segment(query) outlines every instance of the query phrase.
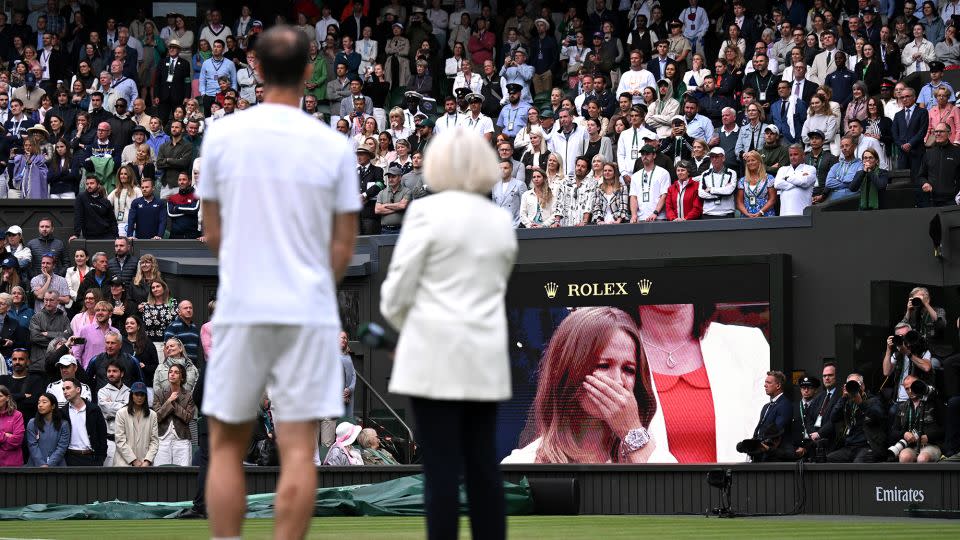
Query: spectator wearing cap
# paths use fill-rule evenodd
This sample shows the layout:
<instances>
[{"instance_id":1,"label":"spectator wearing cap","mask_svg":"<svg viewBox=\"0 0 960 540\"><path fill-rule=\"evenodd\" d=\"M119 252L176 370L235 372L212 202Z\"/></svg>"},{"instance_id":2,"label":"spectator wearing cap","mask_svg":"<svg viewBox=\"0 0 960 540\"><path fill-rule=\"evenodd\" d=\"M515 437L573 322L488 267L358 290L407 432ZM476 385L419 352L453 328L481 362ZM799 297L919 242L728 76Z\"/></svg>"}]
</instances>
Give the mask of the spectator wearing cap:
<instances>
[{"instance_id":1,"label":"spectator wearing cap","mask_svg":"<svg viewBox=\"0 0 960 540\"><path fill-rule=\"evenodd\" d=\"M156 160L156 152L153 146L145 144L150 133L145 126L136 125L131 132L131 143L125 146L121 153L121 163L128 163L136 161L136 154L139 148L146 146L151 163Z\"/></svg>"},{"instance_id":2,"label":"spectator wearing cap","mask_svg":"<svg viewBox=\"0 0 960 540\"><path fill-rule=\"evenodd\" d=\"M29 112L36 111L40 106L42 97L47 94L43 89L37 86L38 82L36 75L32 71L28 71L24 76L24 83L21 87L14 89L11 95L11 100L18 99L23 103L23 108Z\"/></svg>"},{"instance_id":3,"label":"spectator wearing cap","mask_svg":"<svg viewBox=\"0 0 960 540\"><path fill-rule=\"evenodd\" d=\"M79 369L78 361L73 355L65 354L60 357L56 364L60 374L60 379L47 385L46 392L51 394L58 400L56 405L63 406L66 402L62 386L64 380L73 378L80 381L81 395L84 399L91 400L93 395L86 381L86 375L85 371Z\"/></svg>"},{"instance_id":4,"label":"spectator wearing cap","mask_svg":"<svg viewBox=\"0 0 960 540\"><path fill-rule=\"evenodd\" d=\"M358 166L359 187L363 205L360 216L360 234L371 235L380 233L380 219L376 212L377 198L380 192L385 186L383 175L383 169L371 163L376 154L374 145L366 142L358 146L356 151Z\"/></svg>"},{"instance_id":5,"label":"spectator wearing cap","mask_svg":"<svg viewBox=\"0 0 960 540\"><path fill-rule=\"evenodd\" d=\"M123 328L127 316L138 315L137 304L132 301L128 292L129 285L124 283L118 276L114 275L108 282L109 295L103 299L112 304L113 310L111 313L111 324L116 328Z\"/></svg>"},{"instance_id":6,"label":"spectator wearing cap","mask_svg":"<svg viewBox=\"0 0 960 540\"><path fill-rule=\"evenodd\" d=\"M789 161L786 149L781 142L780 132L776 125L770 124L764 130L764 144L758 151L760 154L765 168L768 173L772 175L776 175L778 169Z\"/></svg>"},{"instance_id":7,"label":"spectator wearing cap","mask_svg":"<svg viewBox=\"0 0 960 540\"><path fill-rule=\"evenodd\" d=\"M528 102L522 101L522 94L523 88L521 84L517 83L511 83L506 85L507 92L509 103L501 109L496 125L500 128L501 133L505 134L512 138L516 136L526 125L528 111L531 107Z\"/></svg>"},{"instance_id":8,"label":"spectator wearing cap","mask_svg":"<svg viewBox=\"0 0 960 540\"><path fill-rule=\"evenodd\" d=\"M168 49L168 54L160 63L157 70L156 96L153 104L157 106L157 115L164 121L169 119L174 108L182 103L190 94L190 62L180 57L181 45L177 39L169 39L166 44Z\"/></svg>"},{"instance_id":9,"label":"spectator wearing cap","mask_svg":"<svg viewBox=\"0 0 960 540\"><path fill-rule=\"evenodd\" d=\"M661 139L658 151L671 159L675 165L682 160L692 158L692 147L694 139L687 132L687 127L686 118L682 115L675 115L671 123L672 125L671 136ZM688 171L692 173L694 169L692 168Z\"/></svg>"},{"instance_id":10,"label":"spectator wearing cap","mask_svg":"<svg viewBox=\"0 0 960 540\"><path fill-rule=\"evenodd\" d=\"M399 234L405 212L412 199L412 192L401 183L402 170L397 164L391 164L386 172L387 186L376 195L375 214L380 217L380 226L382 234Z\"/></svg>"},{"instance_id":11,"label":"spectator wearing cap","mask_svg":"<svg viewBox=\"0 0 960 540\"><path fill-rule=\"evenodd\" d=\"M670 136L672 129L672 121L674 116L681 113L681 104L673 95L673 84L669 79L663 78L649 92L645 92L645 96L652 94L652 100L644 104L647 109L645 120L650 129L654 129L661 138ZM645 97L645 101L649 98Z\"/></svg>"},{"instance_id":12,"label":"spectator wearing cap","mask_svg":"<svg viewBox=\"0 0 960 540\"><path fill-rule=\"evenodd\" d=\"M31 279L30 288L33 293L35 298L35 312L39 312L43 308L45 295L49 290L57 294L60 306L70 303L71 298L69 285L65 278L55 273L56 256L52 253L45 253L41 257L40 273Z\"/></svg>"},{"instance_id":13,"label":"spectator wearing cap","mask_svg":"<svg viewBox=\"0 0 960 540\"><path fill-rule=\"evenodd\" d=\"M492 120L480 111L484 100L483 96L477 93L470 93L466 99L469 105L469 112L461 118L459 126L465 129L476 132L484 136L488 141L492 141L493 137L494 128Z\"/></svg>"},{"instance_id":14,"label":"spectator wearing cap","mask_svg":"<svg viewBox=\"0 0 960 540\"><path fill-rule=\"evenodd\" d=\"M116 411L115 426L115 436L116 448L112 462L113 467L144 467L152 465L154 461L159 448L159 437L157 415L148 405L148 392L145 384L141 382L136 382L129 388L128 401Z\"/></svg>"},{"instance_id":15,"label":"spectator wearing cap","mask_svg":"<svg viewBox=\"0 0 960 540\"><path fill-rule=\"evenodd\" d=\"M33 258L32 252L28 246L23 244L22 239L23 235L22 228L17 225L11 225L5 232L5 241L6 245L0 251L10 253L16 258L18 271L24 276L29 272Z\"/></svg>"},{"instance_id":16,"label":"spectator wearing cap","mask_svg":"<svg viewBox=\"0 0 960 540\"><path fill-rule=\"evenodd\" d=\"M922 87L918 96L917 101L917 105L929 111L936 107L937 103L936 91L944 87L948 92L948 101L953 104L956 100L952 86L947 82L943 80L944 63L939 61L934 61L929 63L930 69L930 81Z\"/></svg>"},{"instance_id":17,"label":"spectator wearing cap","mask_svg":"<svg viewBox=\"0 0 960 540\"><path fill-rule=\"evenodd\" d=\"M725 151L722 147L716 146L709 151L710 161L711 166L696 179L698 183L698 194L702 201L702 218L706 219L727 218L733 217L735 204L733 195L737 186L737 174L735 170L726 167Z\"/></svg>"},{"instance_id":18,"label":"spectator wearing cap","mask_svg":"<svg viewBox=\"0 0 960 540\"><path fill-rule=\"evenodd\" d=\"M666 201L667 191L670 186L670 173L655 163L657 155L657 149L646 143L640 149L640 165L632 174L626 174L624 179L630 184L630 223L663 219L663 212Z\"/></svg>"},{"instance_id":19,"label":"spectator wearing cap","mask_svg":"<svg viewBox=\"0 0 960 540\"><path fill-rule=\"evenodd\" d=\"M423 95L413 90L409 90L404 93L404 103L406 107L403 111L404 119L404 128L410 133L415 133L417 126L416 117L421 116L426 119L427 115L420 107L423 101Z\"/></svg>"},{"instance_id":20,"label":"spectator wearing cap","mask_svg":"<svg viewBox=\"0 0 960 540\"><path fill-rule=\"evenodd\" d=\"M532 78L533 94L541 94L549 91L553 86L553 72L557 69L559 60L559 46L554 36L549 32L550 24L546 19L538 18L534 23L536 32L530 39L530 56L534 73Z\"/></svg>"},{"instance_id":21,"label":"spectator wearing cap","mask_svg":"<svg viewBox=\"0 0 960 540\"><path fill-rule=\"evenodd\" d=\"M425 118L418 123L415 135L411 135L408 139L410 146L411 154L418 151L423 152L432 138L435 132L436 124L434 120L430 118Z\"/></svg>"},{"instance_id":22,"label":"spectator wearing cap","mask_svg":"<svg viewBox=\"0 0 960 540\"><path fill-rule=\"evenodd\" d=\"M819 379L813 376L805 375L798 383L800 390L801 398L793 413L792 436L794 445L797 450L797 456L802 457L806 454L804 445L811 441L810 434L820 430L817 422L818 414L817 405L818 390L821 385Z\"/></svg>"}]
</instances>

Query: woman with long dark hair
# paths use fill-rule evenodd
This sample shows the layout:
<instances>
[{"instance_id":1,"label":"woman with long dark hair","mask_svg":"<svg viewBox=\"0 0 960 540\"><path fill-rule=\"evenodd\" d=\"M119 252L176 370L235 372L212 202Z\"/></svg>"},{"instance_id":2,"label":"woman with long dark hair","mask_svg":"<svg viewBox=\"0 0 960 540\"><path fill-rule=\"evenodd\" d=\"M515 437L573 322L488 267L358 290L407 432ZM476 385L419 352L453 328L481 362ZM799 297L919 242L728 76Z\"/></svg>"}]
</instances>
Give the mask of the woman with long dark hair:
<instances>
[{"instance_id":1,"label":"woman with long dark hair","mask_svg":"<svg viewBox=\"0 0 960 540\"><path fill-rule=\"evenodd\" d=\"M29 466L46 467L66 466L65 455L70 443L71 431L70 422L64 418L58 406L57 397L51 393L45 392L38 397L37 404L37 415L29 421L26 430L27 443L29 450Z\"/></svg>"},{"instance_id":2,"label":"woman with long dark hair","mask_svg":"<svg viewBox=\"0 0 960 540\"><path fill-rule=\"evenodd\" d=\"M644 463L653 459L660 442L651 439L647 430L657 410L657 406L646 358L636 323L625 311L611 307L575 308L554 331L540 362L540 374L532 410L533 440L504 459L502 463Z\"/></svg>"},{"instance_id":3,"label":"woman with long dark hair","mask_svg":"<svg viewBox=\"0 0 960 540\"><path fill-rule=\"evenodd\" d=\"M64 138L59 138L54 145L54 154L47 164L47 180L50 191L50 198L63 199L74 199L79 190L80 178L78 165L74 163L72 153L68 143Z\"/></svg>"},{"instance_id":4,"label":"woman with long dark hair","mask_svg":"<svg viewBox=\"0 0 960 540\"><path fill-rule=\"evenodd\" d=\"M144 381L152 382L157 368L159 364L159 360L156 348L147 336L144 330L142 321L136 315L127 315L124 321L123 328L122 352L129 354L137 360L143 374Z\"/></svg>"}]
</instances>

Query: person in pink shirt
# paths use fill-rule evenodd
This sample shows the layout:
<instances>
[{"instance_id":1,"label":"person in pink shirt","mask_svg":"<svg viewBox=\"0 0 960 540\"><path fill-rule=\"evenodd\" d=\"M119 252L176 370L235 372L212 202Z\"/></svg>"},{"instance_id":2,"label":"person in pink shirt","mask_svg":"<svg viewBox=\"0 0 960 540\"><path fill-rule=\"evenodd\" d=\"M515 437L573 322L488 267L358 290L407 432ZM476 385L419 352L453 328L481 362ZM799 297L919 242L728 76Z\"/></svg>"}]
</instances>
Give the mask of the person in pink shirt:
<instances>
[{"instance_id":1,"label":"person in pink shirt","mask_svg":"<svg viewBox=\"0 0 960 540\"><path fill-rule=\"evenodd\" d=\"M204 353L204 357L208 362L211 357L211 354L213 342L212 333L212 326L211 322L216 304L216 300L211 300L208 304L208 321L201 326L200 331L200 336L201 346Z\"/></svg>"},{"instance_id":2,"label":"person in pink shirt","mask_svg":"<svg viewBox=\"0 0 960 540\"><path fill-rule=\"evenodd\" d=\"M24 437L24 423L22 414L16 409L16 405L10 391L7 387L0 385L0 467L14 467L23 465L23 456L22 445Z\"/></svg>"},{"instance_id":3,"label":"person in pink shirt","mask_svg":"<svg viewBox=\"0 0 960 540\"><path fill-rule=\"evenodd\" d=\"M111 331L118 332L110 323L110 319L113 309L112 303L105 301L98 301L94 309L94 323L82 328L77 337L83 338L85 342L72 346L72 355L80 360L82 368L86 369L91 359L105 351L105 334Z\"/></svg>"}]
</instances>

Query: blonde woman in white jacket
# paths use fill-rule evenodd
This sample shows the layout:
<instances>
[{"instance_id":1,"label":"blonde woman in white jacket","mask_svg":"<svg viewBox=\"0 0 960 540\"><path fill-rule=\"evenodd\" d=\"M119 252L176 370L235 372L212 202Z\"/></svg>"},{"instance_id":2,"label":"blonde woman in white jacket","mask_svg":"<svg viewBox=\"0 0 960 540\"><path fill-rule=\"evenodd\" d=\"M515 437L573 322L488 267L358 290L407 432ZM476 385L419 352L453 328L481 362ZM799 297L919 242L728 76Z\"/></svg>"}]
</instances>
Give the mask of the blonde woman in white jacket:
<instances>
[{"instance_id":1,"label":"blonde woman in white jacket","mask_svg":"<svg viewBox=\"0 0 960 540\"><path fill-rule=\"evenodd\" d=\"M419 200L408 208L381 292L380 309L385 320L400 331L389 388L391 393L409 396L417 422L427 491L432 495L426 501L427 525L432 537L457 538L459 476L445 473L452 467L472 471L466 478L472 532L477 538L505 539L504 499L495 446L497 402L511 398L511 385L504 295L518 248L511 215L489 201L487 194L499 180L496 156L486 139L476 132L457 127L436 135L424 163L425 181L436 194ZM469 452L462 437L450 435L468 431L471 435ZM483 241L476 239L476 223L483 223Z\"/></svg>"}]
</instances>

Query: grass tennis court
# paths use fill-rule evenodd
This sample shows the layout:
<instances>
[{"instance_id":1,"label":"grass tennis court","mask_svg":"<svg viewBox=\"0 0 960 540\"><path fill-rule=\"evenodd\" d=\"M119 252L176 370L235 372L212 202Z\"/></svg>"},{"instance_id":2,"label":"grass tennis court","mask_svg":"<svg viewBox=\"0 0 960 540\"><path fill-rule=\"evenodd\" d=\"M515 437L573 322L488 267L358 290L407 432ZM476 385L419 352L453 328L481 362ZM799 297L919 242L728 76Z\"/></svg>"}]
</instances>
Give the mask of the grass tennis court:
<instances>
[{"instance_id":1,"label":"grass tennis court","mask_svg":"<svg viewBox=\"0 0 960 540\"><path fill-rule=\"evenodd\" d=\"M658 538L781 538L813 533L817 538L876 538L883 535L893 536L908 531L911 537L932 538L960 538L960 520L949 520L819 517L709 519L702 517L593 516L522 516L509 519L509 538L514 539L592 539L653 537ZM37 539L102 540L109 538L175 539L208 539L207 521L190 520L104 521L76 521L0 522L0 537ZM313 519L310 538L354 538L385 540L424 539L423 519L418 517L335 517ZM244 539L270 538L272 520L248 520L245 529ZM461 525L461 538L470 538L464 520Z\"/></svg>"}]
</instances>

